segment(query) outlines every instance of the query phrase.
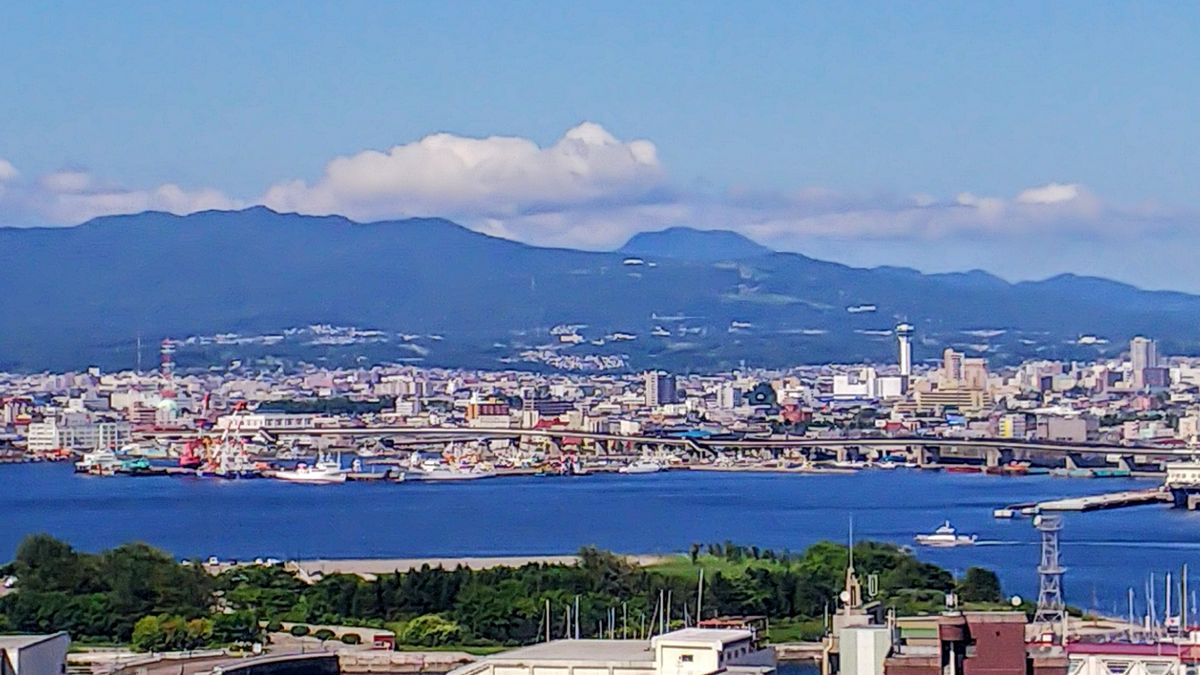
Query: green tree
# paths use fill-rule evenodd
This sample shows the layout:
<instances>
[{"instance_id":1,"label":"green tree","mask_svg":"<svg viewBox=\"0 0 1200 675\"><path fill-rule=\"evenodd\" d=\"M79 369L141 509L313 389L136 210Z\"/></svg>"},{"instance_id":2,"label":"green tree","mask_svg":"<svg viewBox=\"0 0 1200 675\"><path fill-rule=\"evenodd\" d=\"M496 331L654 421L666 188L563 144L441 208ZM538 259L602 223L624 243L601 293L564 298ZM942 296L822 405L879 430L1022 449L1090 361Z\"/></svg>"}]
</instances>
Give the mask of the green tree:
<instances>
[{"instance_id":1,"label":"green tree","mask_svg":"<svg viewBox=\"0 0 1200 675\"><path fill-rule=\"evenodd\" d=\"M212 621L212 641L221 644L249 644L261 640L261 630L257 616L253 612L243 610L217 614Z\"/></svg>"},{"instance_id":2,"label":"green tree","mask_svg":"<svg viewBox=\"0 0 1200 675\"><path fill-rule=\"evenodd\" d=\"M971 567L966 570L963 578L958 583L957 592L960 600L964 602L980 602L997 603L1003 601L1000 582L998 576L990 570L978 567Z\"/></svg>"},{"instance_id":3,"label":"green tree","mask_svg":"<svg viewBox=\"0 0 1200 675\"><path fill-rule=\"evenodd\" d=\"M213 635L214 623L212 620L204 618L198 618L187 621L185 628L185 640L183 646L184 649L193 650L201 648L211 643Z\"/></svg>"},{"instance_id":4,"label":"green tree","mask_svg":"<svg viewBox=\"0 0 1200 675\"><path fill-rule=\"evenodd\" d=\"M417 617L405 623L401 631L397 636L398 643L407 645L435 647L460 643L464 634L462 628L459 624L437 615L430 614Z\"/></svg>"},{"instance_id":5,"label":"green tree","mask_svg":"<svg viewBox=\"0 0 1200 675\"><path fill-rule=\"evenodd\" d=\"M99 590L99 585L95 573L95 561L93 556L77 552L69 545L45 534L35 534L25 538L19 546L12 567L19 581L20 589L32 592L55 592L78 593Z\"/></svg>"},{"instance_id":6,"label":"green tree","mask_svg":"<svg viewBox=\"0 0 1200 675\"><path fill-rule=\"evenodd\" d=\"M134 624L131 640L131 645L134 650L144 652L162 651L166 649L166 634L163 628L161 619L157 616L148 615L141 618Z\"/></svg>"}]
</instances>

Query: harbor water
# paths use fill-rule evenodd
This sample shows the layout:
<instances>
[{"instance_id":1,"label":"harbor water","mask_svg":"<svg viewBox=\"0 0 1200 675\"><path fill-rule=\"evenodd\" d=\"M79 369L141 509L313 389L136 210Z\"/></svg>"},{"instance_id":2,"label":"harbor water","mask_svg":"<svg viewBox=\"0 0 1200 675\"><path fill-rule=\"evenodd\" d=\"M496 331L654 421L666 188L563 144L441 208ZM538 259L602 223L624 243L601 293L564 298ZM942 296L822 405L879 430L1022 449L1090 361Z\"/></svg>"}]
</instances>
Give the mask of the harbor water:
<instances>
[{"instance_id":1,"label":"harbor water","mask_svg":"<svg viewBox=\"0 0 1200 675\"><path fill-rule=\"evenodd\" d=\"M23 536L43 531L91 551L138 539L184 558L282 559L463 557L573 553L586 544L626 553L685 552L691 543L731 542L796 552L819 540L845 541L851 516L857 537L911 545L914 534L931 531L948 518L961 532L978 534L976 546L950 549L915 549L920 557L959 573L975 564L997 571L1008 594L1035 595L1038 536L1029 519L995 520L992 509L1011 503L1153 487L1153 480L1121 479L1088 480L1033 476L1016 478L903 470L817 475L681 471L637 476L515 477L457 483L393 484L379 481L320 486L265 480L227 481L181 477L104 478L73 474L67 464L0 465L0 560L10 560ZM1073 605L1124 615L1128 587L1141 590L1151 571L1160 577L1187 562L1200 575L1200 515L1156 505L1067 515L1062 536L1067 599Z\"/></svg>"}]
</instances>

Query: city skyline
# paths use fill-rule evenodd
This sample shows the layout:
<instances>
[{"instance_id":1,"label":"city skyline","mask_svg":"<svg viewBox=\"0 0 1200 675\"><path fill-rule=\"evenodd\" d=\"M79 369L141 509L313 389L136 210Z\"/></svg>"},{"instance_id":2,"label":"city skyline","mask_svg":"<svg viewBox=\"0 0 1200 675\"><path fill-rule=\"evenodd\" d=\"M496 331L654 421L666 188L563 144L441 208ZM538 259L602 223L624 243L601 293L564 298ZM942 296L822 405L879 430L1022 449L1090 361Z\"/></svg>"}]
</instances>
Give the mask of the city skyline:
<instances>
[{"instance_id":1,"label":"city skyline","mask_svg":"<svg viewBox=\"0 0 1200 675\"><path fill-rule=\"evenodd\" d=\"M857 265L902 264L933 272L982 268L1010 279L1040 278L1063 272L1094 274L1156 288L1198 291L1200 278L1172 256L1196 243L1197 160L1183 151L1194 143L1195 43L1187 34L1198 18L1194 8L1015 3L1001 7L858 6L851 8L757 4L743 9L701 4L681 13L629 5L574 8L565 16L545 17L528 6L467 5L464 12L417 6L331 8L320 5L198 8L129 6L120 19L88 6L5 7L0 27L14 77L0 84L0 226L71 225L104 213L159 209L178 212L252 205L370 220L416 215L446 216L485 232L536 244L602 249L615 247L635 232L679 225L736 230L766 245ZM62 37L46 41L46 24Z\"/></svg>"},{"instance_id":2,"label":"city skyline","mask_svg":"<svg viewBox=\"0 0 1200 675\"><path fill-rule=\"evenodd\" d=\"M0 535L0 675L211 673L566 675L1200 675L1200 605L1193 590L1200 488L1200 276L1188 253L1200 247L1200 5L1017 0L1004 3L857 2L413 1L1 3L0 10Z\"/></svg>"}]
</instances>

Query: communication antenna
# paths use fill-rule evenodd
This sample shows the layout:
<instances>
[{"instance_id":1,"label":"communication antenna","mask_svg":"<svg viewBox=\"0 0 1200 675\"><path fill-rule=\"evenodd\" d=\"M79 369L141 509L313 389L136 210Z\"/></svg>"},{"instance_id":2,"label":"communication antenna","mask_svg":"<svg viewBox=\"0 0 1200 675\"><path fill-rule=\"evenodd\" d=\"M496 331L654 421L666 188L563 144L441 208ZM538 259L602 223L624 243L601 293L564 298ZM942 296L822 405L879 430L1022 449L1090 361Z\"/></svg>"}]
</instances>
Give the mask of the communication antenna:
<instances>
[{"instance_id":1,"label":"communication antenna","mask_svg":"<svg viewBox=\"0 0 1200 675\"><path fill-rule=\"evenodd\" d=\"M1059 625L1065 625L1066 614L1063 593L1063 577L1066 570L1061 565L1059 542L1059 533L1062 528L1061 515L1038 515L1033 522L1041 535L1041 556L1038 568L1039 580L1039 592L1034 621L1035 625L1054 632ZM1061 638L1066 641L1065 629Z\"/></svg>"}]
</instances>

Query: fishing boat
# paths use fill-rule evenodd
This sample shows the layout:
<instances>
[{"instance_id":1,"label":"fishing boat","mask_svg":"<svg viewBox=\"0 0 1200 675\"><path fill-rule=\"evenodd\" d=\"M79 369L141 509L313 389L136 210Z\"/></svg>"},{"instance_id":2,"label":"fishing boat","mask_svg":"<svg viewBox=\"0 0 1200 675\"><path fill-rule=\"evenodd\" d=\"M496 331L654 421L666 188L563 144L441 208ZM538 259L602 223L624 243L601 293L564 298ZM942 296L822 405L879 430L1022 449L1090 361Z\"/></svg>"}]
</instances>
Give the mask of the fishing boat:
<instances>
[{"instance_id":1,"label":"fishing boat","mask_svg":"<svg viewBox=\"0 0 1200 675\"><path fill-rule=\"evenodd\" d=\"M662 472L664 469L663 465L653 460L647 459L640 459L618 469L618 472L624 474L648 474Z\"/></svg>"},{"instance_id":2,"label":"fishing boat","mask_svg":"<svg viewBox=\"0 0 1200 675\"><path fill-rule=\"evenodd\" d=\"M347 479L347 472L341 467L340 454L336 459L332 459L327 455L319 455L316 463L311 466L304 462L298 463L294 469L276 471L274 475L277 479L296 483L315 484L327 484L344 483Z\"/></svg>"},{"instance_id":3,"label":"fishing boat","mask_svg":"<svg viewBox=\"0 0 1200 675\"><path fill-rule=\"evenodd\" d=\"M975 545L978 535L970 535L958 534L957 530L947 520L931 534L917 534L914 539L918 545L933 547L954 547Z\"/></svg>"}]
</instances>

